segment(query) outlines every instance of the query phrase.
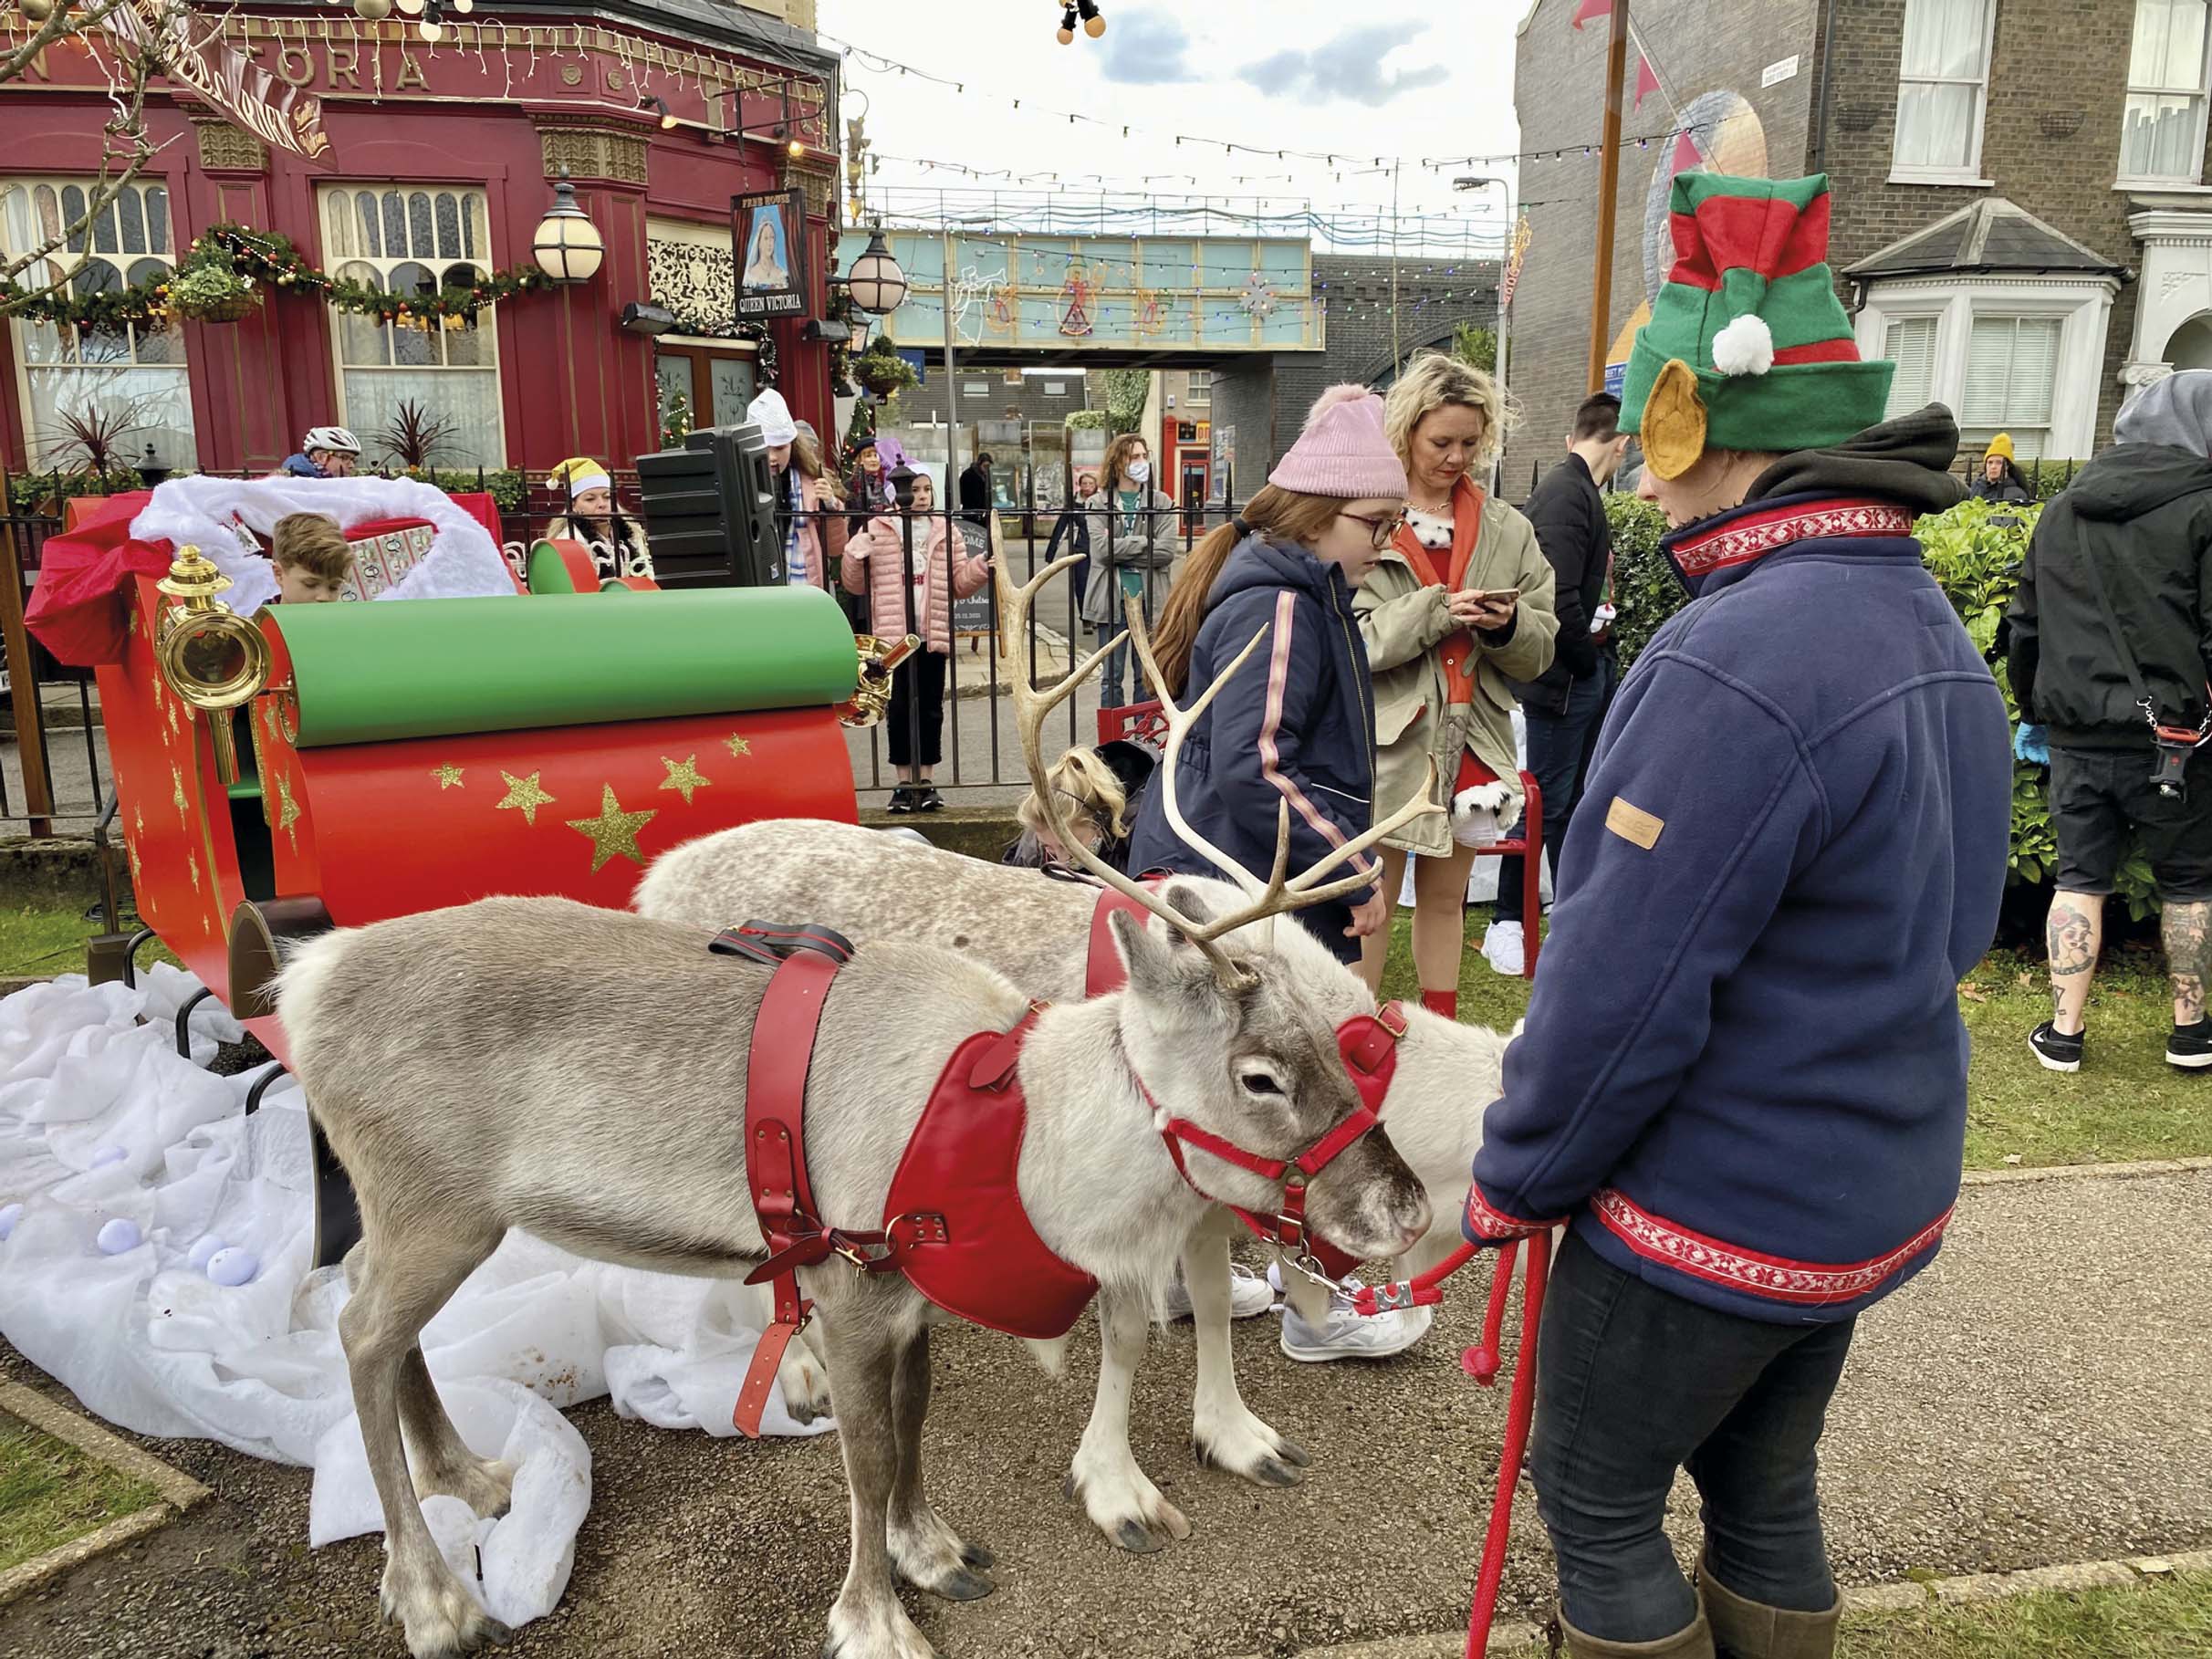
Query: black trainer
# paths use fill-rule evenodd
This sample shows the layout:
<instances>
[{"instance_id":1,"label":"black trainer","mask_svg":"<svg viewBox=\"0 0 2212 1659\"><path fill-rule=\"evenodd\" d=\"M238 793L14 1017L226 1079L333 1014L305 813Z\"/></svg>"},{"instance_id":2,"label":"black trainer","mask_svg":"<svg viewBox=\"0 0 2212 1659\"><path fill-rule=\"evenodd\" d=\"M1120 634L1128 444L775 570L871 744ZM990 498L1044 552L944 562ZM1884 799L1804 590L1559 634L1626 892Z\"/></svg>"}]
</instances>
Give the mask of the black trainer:
<instances>
[{"instance_id":1,"label":"black trainer","mask_svg":"<svg viewBox=\"0 0 2212 1659\"><path fill-rule=\"evenodd\" d=\"M2080 1071L2085 1043L2084 1034L2064 1035L2056 1031L2053 1022L2046 1021L2031 1031L2029 1042L2040 1064L2049 1070L2070 1073ZM2208 1038L2205 1059L2194 1063L2202 1064L2212 1063L2212 1038Z\"/></svg>"},{"instance_id":2,"label":"black trainer","mask_svg":"<svg viewBox=\"0 0 2212 1659\"><path fill-rule=\"evenodd\" d=\"M909 786L902 785L894 788L886 809L892 814L911 814L916 810L916 792Z\"/></svg>"},{"instance_id":3,"label":"black trainer","mask_svg":"<svg viewBox=\"0 0 2212 1659\"><path fill-rule=\"evenodd\" d=\"M2212 1067L2212 1018L2205 1018L2189 1027L2175 1027L2167 1039L2165 1056L2168 1063L2175 1068L2193 1070Z\"/></svg>"},{"instance_id":4,"label":"black trainer","mask_svg":"<svg viewBox=\"0 0 2212 1659\"><path fill-rule=\"evenodd\" d=\"M945 804L944 798L935 788L925 786L920 790L915 801L913 809L919 812L931 813L942 810Z\"/></svg>"}]
</instances>

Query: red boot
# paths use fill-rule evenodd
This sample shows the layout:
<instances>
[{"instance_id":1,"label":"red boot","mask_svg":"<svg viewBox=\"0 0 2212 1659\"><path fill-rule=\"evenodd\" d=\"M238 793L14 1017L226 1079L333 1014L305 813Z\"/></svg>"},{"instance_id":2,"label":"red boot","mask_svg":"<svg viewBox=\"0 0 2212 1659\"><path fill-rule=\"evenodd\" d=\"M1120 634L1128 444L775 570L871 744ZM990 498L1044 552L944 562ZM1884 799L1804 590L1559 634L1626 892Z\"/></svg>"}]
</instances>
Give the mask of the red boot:
<instances>
[{"instance_id":1,"label":"red boot","mask_svg":"<svg viewBox=\"0 0 2212 1659\"><path fill-rule=\"evenodd\" d=\"M1424 1008L1447 1019L1456 1020L1458 997L1456 990L1424 990L1420 994L1421 1004Z\"/></svg>"}]
</instances>

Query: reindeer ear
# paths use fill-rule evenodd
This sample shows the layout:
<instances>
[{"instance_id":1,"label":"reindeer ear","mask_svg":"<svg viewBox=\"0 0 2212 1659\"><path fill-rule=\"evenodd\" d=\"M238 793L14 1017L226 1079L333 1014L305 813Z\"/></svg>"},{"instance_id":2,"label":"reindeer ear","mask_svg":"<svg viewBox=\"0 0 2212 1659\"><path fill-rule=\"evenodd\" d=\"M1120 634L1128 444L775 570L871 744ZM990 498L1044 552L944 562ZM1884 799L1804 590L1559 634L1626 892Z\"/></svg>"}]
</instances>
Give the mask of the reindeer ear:
<instances>
[{"instance_id":1,"label":"reindeer ear","mask_svg":"<svg viewBox=\"0 0 2212 1659\"><path fill-rule=\"evenodd\" d=\"M1117 911L1110 915L1109 926L1126 971L1130 986L1142 996L1172 1010L1190 1007L1195 995L1219 984L1209 963L1195 944L1163 920L1154 917L1148 925L1131 913Z\"/></svg>"},{"instance_id":2,"label":"reindeer ear","mask_svg":"<svg viewBox=\"0 0 2212 1659\"><path fill-rule=\"evenodd\" d=\"M1163 900L1194 924L1203 927L1214 919L1214 912L1195 886L1184 882L1173 882L1163 887L1161 893Z\"/></svg>"}]
</instances>

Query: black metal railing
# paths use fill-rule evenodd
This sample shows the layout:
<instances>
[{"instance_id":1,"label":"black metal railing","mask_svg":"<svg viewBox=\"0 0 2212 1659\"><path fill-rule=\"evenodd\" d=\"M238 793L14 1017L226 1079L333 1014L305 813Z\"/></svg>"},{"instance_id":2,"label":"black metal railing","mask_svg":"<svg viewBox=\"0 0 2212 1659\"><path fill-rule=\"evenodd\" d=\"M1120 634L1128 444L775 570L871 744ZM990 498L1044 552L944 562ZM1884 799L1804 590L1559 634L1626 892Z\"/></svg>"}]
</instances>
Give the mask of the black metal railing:
<instances>
[{"instance_id":1,"label":"black metal railing","mask_svg":"<svg viewBox=\"0 0 2212 1659\"><path fill-rule=\"evenodd\" d=\"M16 767L0 766L0 823L7 832L37 838L54 835L58 824L72 830L89 830L113 798L112 772L102 744L90 671L62 664L27 633L23 618L46 540L62 527L59 517L19 507L6 492L7 477L0 477L0 667L6 678L7 756Z\"/></svg>"}]
</instances>

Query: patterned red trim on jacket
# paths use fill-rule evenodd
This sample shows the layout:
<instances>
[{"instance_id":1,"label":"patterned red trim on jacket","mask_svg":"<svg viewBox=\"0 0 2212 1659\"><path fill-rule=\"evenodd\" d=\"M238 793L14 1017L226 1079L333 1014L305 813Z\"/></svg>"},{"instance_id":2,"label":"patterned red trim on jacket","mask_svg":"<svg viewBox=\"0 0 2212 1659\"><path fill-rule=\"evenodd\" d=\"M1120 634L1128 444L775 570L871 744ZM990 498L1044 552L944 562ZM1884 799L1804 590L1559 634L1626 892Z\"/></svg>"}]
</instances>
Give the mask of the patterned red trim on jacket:
<instances>
[{"instance_id":1,"label":"patterned red trim on jacket","mask_svg":"<svg viewBox=\"0 0 2212 1659\"><path fill-rule=\"evenodd\" d=\"M1755 559L1794 542L1831 537L1911 537L1915 515L1887 502L1847 499L1800 504L1736 516L1705 535L1693 535L1669 548L1685 578L1695 578Z\"/></svg>"},{"instance_id":2,"label":"patterned red trim on jacket","mask_svg":"<svg viewBox=\"0 0 2212 1659\"><path fill-rule=\"evenodd\" d=\"M1800 1261L1739 1249L1650 1214L1615 1189L1606 1188L1592 1195L1590 1205L1602 1224L1638 1255L1700 1279L1767 1299L1814 1305L1852 1300L1874 1290L1941 1237L1953 1213L1949 1208L1905 1243L1878 1257L1860 1263L1835 1265Z\"/></svg>"},{"instance_id":3,"label":"patterned red trim on jacket","mask_svg":"<svg viewBox=\"0 0 2212 1659\"><path fill-rule=\"evenodd\" d=\"M1562 1224L1563 1218L1542 1221L1526 1220L1503 1212L1491 1205L1476 1184L1471 1183L1463 1219L1467 1234L1486 1239L1501 1241L1523 1237L1548 1231Z\"/></svg>"}]
</instances>

